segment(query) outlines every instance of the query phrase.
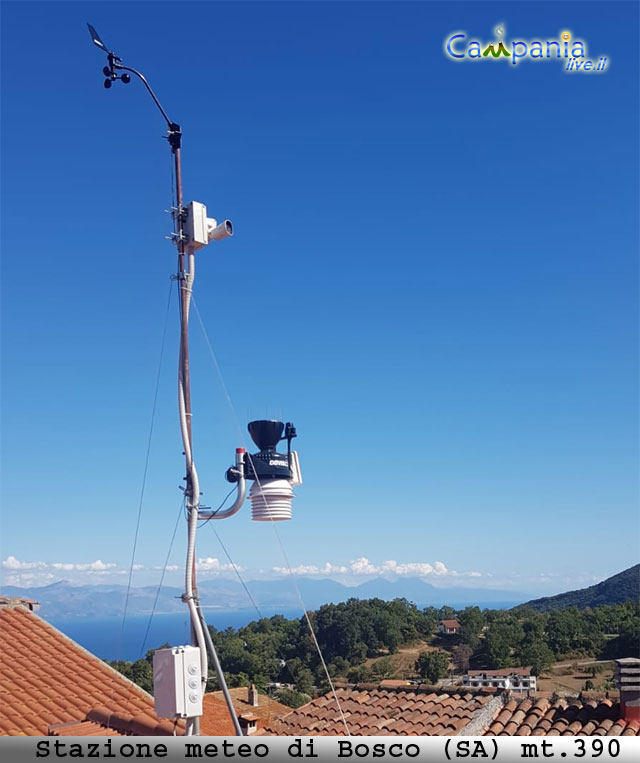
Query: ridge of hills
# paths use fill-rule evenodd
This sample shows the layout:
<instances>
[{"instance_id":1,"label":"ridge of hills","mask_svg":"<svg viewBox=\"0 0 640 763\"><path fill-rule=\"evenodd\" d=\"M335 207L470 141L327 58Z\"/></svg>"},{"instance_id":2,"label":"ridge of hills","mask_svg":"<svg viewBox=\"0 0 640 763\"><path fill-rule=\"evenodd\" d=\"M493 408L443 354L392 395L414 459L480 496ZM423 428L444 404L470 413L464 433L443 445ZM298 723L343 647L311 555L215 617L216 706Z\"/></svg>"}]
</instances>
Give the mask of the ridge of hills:
<instances>
[{"instance_id":1,"label":"ridge of hills","mask_svg":"<svg viewBox=\"0 0 640 763\"><path fill-rule=\"evenodd\" d=\"M540 612L548 612L553 610L574 607L581 609L588 607L592 608L606 604L618 604L630 601L640 601L640 564L635 565L592 586L567 592L553 596L540 598L532 600L523 605Z\"/></svg>"},{"instance_id":2,"label":"ridge of hills","mask_svg":"<svg viewBox=\"0 0 640 763\"><path fill-rule=\"evenodd\" d=\"M458 609L474 605L484 608L509 608L523 605L542 612L571 607L585 608L640 600L640 563L595 585L548 597L527 600L526 593L504 590L460 587L438 588L420 578L372 579L355 586L348 586L331 579L301 578L297 582L307 609L317 609L323 604L344 602L351 598L365 599L376 598L387 600L404 598L420 607L449 605ZM31 598L41 603L40 613L45 617L105 617L121 615L126 586L117 584L105 585L73 585L64 580L41 587L3 586L0 590L1 595ZM199 588L203 609L246 610L252 607L239 581L217 578L199 581ZM299 609L299 598L291 579L247 581L247 586L258 606L271 611ZM131 588L127 609L130 615L144 615L152 611L157 592L157 585ZM166 586L161 589L155 609L157 613L182 613L181 588Z\"/></svg>"},{"instance_id":3,"label":"ridge of hills","mask_svg":"<svg viewBox=\"0 0 640 763\"><path fill-rule=\"evenodd\" d=\"M348 586L331 579L302 578L297 581L300 592L308 609L317 609L323 604L344 602L351 598L367 599L376 598L387 600L405 598L420 607L449 605L462 608L471 605L499 608L513 607L528 597L525 593L503 590L472 588L438 588L418 578L399 578L395 580L376 578L354 586ZM64 580L46 586L29 588L5 586L0 589L1 595L26 597L41 602L40 614L45 617L106 617L121 614L126 589L125 585L72 585ZM198 581L203 609L242 610L252 608L246 593L238 581L219 578ZM288 610L299 609L299 598L291 579L247 581L247 586L258 606L267 610ZM127 608L129 615L147 614L151 612L157 591L157 585L131 588ZM166 586L161 589L155 611L159 613L183 612L184 605L181 601L182 588Z\"/></svg>"}]
</instances>

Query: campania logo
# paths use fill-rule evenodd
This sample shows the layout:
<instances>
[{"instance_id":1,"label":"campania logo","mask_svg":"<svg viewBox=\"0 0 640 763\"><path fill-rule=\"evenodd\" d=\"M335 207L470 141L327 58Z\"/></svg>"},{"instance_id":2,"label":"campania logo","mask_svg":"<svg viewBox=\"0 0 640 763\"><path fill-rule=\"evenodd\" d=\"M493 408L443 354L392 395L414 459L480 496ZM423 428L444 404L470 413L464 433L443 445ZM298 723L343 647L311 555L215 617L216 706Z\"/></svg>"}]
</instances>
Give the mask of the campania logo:
<instances>
[{"instance_id":1,"label":"campania logo","mask_svg":"<svg viewBox=\"0 0 640 763\"><path fill-rule=\"evenodd\" d=\"M502 59L516 67L524 59L535 61L558 59L562 61L564 71L569 72L601 73L607 71L609 64L608 56L600 56L594 59L588 57L587 45L584 40L572 37L572 33L568 30L562 31L558 39L539 40L535 39L505 41L506 27L501 22L493 30L496 39L490 42L482 42L477 39L471 39L467 32L457 31L444 40L444 49L446 56L455 61L478 61Z\"/></svg>"}]
</instances>

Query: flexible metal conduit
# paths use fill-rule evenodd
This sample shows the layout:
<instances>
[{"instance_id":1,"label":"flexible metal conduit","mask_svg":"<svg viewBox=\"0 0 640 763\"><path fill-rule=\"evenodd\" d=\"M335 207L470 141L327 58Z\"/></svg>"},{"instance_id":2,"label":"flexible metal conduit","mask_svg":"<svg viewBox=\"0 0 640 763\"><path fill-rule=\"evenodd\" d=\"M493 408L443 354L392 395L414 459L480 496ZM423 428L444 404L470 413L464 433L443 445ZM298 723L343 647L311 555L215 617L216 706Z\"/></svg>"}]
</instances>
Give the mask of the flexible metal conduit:
<instances>
[{"instance_id":1,"label":"flexible metal conduit","mask_svg":"<svg viewBox=\"0 0 640 763\"><path fill-rule=\"evenodd\" d=\"M203 630L194 599L193 582L193 571L198 514L199 497L200 493L198 476L193 460L187 421L184 381L184 363L183 345L181 340L178 385L178 402L180 425L187 468L190 493L187 497L188 521L188 535L185 577L185 598L189 610L190 618L200 653L200 666L202 678L202 691L205 692L208 670L207 649ZM184 279L181 284L181 288L185 290L184 308L181 317L183 323L188 326L188 321L193 281L195 276L195 259L193 255L189 255L188 264L188 273L184 273ZM193 724L188 724L187 734L193 733Z\"/></svg>"},{"instance_id":2,"label":"flexible metal conduit","mask_svg":"<svg viewBox=\"0 0 640 763\"><path fill-rule=\"evenodd\" d=\"M202 681L202 690L204 695L208 674L208 652L211 656L219 684L222 690L237 736L243 735L213 642L202 613L194 597L193 582L193 571L197 525L200 517L199 508L200 487L189 438L184 387L183 350L181 339L178 387L178 404L180 425L191 493L187 498L188 518L188 538L185 577L185 597L200 654ZM217 519L230 516L238 510L244 501L245 493L244 466L244 449L238 449L236 456L236 467L239 473L237 498L233 506L217 515ZM188 273L185 273L182 287L185 291L185 306L181 319L187 326L189 315L193 284L195 276L195 257L191 253L188 258ZM193 734L193 724L187 724L187 735Z\"/></svg>"}]
</instances>

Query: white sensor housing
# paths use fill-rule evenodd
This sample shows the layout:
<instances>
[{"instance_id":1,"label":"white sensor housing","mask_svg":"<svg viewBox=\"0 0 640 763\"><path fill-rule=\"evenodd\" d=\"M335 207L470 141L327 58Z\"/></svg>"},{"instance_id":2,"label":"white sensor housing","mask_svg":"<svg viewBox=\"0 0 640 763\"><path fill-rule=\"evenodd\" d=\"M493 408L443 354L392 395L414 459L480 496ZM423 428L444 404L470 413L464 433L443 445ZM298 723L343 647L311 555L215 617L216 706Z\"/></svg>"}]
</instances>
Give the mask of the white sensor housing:
<instances>
[{"instance_id":1,"label":"white sensor housing","mask_svg":"<svg viewBox=\"0 0 640 763\"><path fill-rule=\"evenodd\" d=\"M252 505L252 520L257 521L280 521L292 519L292 509L291 502L294 497L291 481L284 479L273 479L260 482L254 482L249 493L249 498Z\"/></svg>"},{"instance_id":2,"label":"white sensor housing","mask_svg":"<svg viewBox=\"0 0 640 763\"><path fill-rule=\"evenodd\" d=\"M153 656L153 670L154 702L156 713L162 718L185 718L203 715L203 693L200 660L200 650L193 646L180 646L157 650Z\"/></svg>"},{"instance_id":3,"label":"white sensor housing","mask_svg":"<svg viewBox=\"0 0 640 763\"><path fill-rule=\"evenodd\" d=\"M209 243L207 210L204 204L197 202L191 202L185 208L186 216L183 226L183 232L186 240L185 245L186 252L193 253Z\"/></svg>"},{"instance_id":4,"label":"white sensor housing","mask_svg":"<svg viewBox=\"0 0 640 763\"><path fill-rule=\"evenodd\" d=\"M219 225L216 219L207 217L207 210L204 204L194 201L185 206L185 219L183 225L183 233L185 237L185 249L190 255L205 246L212 240L218 241L233 235L233 226L230 220L224 220Z\"/></svg>"}]
</instances>

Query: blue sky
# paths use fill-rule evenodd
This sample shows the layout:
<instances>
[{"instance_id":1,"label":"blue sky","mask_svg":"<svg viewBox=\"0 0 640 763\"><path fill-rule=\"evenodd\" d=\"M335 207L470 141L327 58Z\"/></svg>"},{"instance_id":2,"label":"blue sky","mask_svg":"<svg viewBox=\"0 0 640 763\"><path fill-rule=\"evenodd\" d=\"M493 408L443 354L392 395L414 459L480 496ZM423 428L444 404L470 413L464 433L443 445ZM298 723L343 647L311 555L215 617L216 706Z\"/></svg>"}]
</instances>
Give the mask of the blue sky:
<instances>
[{"instance_id":1,"label":"blue sky","mask_svg":"<svg viewBox=\"0 0 640 763\"><path fill-rule=\"evenodd\" d=\"M102 89L103 56L89 42L87 20L126 61L146 74L170 116L184 126L184 197L205 202L211 215L233 219L236 236L199 252L195 297L233 404L229 405L195 315L192 324L194 447L206 504L217 506L228 490L223 478L250 418L279 417L295 421L304 480L294 503L294 521L279 526L284 546L299 574L329 574L354 583L374 574L422 575L437 585L474 585L553 593L606 577L638 561L638 5L633 3L5 3L2 8L3 330L2 561L5 582L24 584L57 580L123 582L129 568L174 250L164 236L170 231L171 161L161 117L139 82ZM183 464L176 412L177 304L172 296L133 585L157 581L179 508ZM443 41L457 30L489 43L498 21L506 25L506 40L557 39L564 29L587 42L589 55L609 57L607 72L565 73L563 60L452 62L443 52ZM284 561L271 527L251 522L249 507L216 527L236 562L250 578L278 575ZM224 574L225 557L213 532L204 527L197 542L203 575ZM186 528L182 523L169 562L182 566Z\"/></svg>"}]
</instances>

